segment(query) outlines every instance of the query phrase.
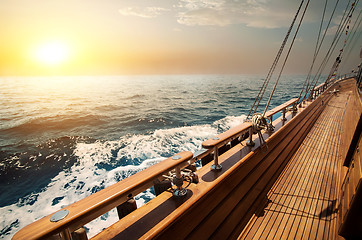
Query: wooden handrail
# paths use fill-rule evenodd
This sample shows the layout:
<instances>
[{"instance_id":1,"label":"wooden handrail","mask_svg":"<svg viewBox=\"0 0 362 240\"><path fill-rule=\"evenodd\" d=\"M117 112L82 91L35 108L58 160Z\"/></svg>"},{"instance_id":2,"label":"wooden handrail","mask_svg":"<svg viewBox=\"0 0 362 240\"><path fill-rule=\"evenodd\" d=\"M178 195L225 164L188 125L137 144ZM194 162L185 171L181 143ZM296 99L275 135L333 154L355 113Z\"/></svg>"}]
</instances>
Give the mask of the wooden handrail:
<instances>
[{"instance_id":1,"label":"wooden handrail","mask_svg":"<svg viewBox=\"0 0 362 240\"><path fill-rule=\"evenodd\" d=\"M222 166L218 162L218 148L222 146L231 141L245 132L249 130L249 141L247 144L252 147L254 144L252 140L253 131L251 127L252 126L251 122L245 122L220 134L212 138L207 140L202 143L202 147L208 149L213 149L214 153L214 164L210 167L214 170L221 170ZM272 125L272 116L278 112L283 111L283 120L286 120L285 116L286 112L286 108L294 104L298 101L298 98L293 98L287 102L282 104L266 113L266 118L269 118L270 122L268 129L271 129Z\"/></svg>"},{"instance_id":2,"label":"wooden handrail","mask_svg":"<svg viewBox=\"0 0 362 240\"><path fill-rule=\"evenodd\" d=\"M153 185L153 181L161 176L166 172L173 170L177 167L181 168L187 165L189 160L193 158L193 154L187 151L179 153L152 166L102 190L64 208L69 211L68 215L63 219L57 222L51 222L50 220L52 215L49 215L27 226L22 229L14 235L13 239L37 239L49 237L58 233L70 233L121 204L127 200L130 195L134 196L144 191Z\"/></svg>"},{"instance_id":3,"label":"wooden handrail","mask_svg":"<svg viewBox=\"0 0 362 240\"><path fill-rule=\"evenodd\" d=\"M212 149L208 149L202 148L202 149L197 151L193 154L193 158L190 162L191 164L199 160L200 160L212 152Z\"/></svg>"},{"instance_id":4,"label":"wooden handrail","mask_svg":"<svg viewBox=\"0 0 362 240\"><path fill-rule=\"evenodd\" d=\"M215 171L219 171L223 168L222 167L218 162L218 158L219 154L218 151L220 146L225 145L226 143L231 141L245 132L248 131L250 132L251 126L252 124L249 122L245 122L241 124L222 133L217 136L207 140L202 143L202 147L209 149L213 149L214 160L214 164L210 168Z\"/></svg>"},{"instance_id":5,"label":"wooden handrail","mask_svg":"<svg viewBox=\"0 0 362 240\"><path fill-rule=\"evenodd\" d=\"M313 88L312 92L311 93L311 97L314 99L321 95L323 93L327 86L326 83L321 83L321 84Z\"/></svg>"},{"instance_id":6,"label":"wooden handrail","mask_svg":"<svg viewBox=\"0 0 362 240\"><path fill-rule=\"evenodd\" d=\"M267 111L265 115L266 118L269 118L279 112L285 109L291 105L295 104L298 100L298 98L294 98L290 100L289 101L282 104L276 107L271 110Z\"/></svg>"},{"instance_id":7,"label":"wooden handrail","mask_svg":"<svg viewBox=\"0 0 362 240\"><path fill-rule=\"evenodd\" d=\"M324 87L325 83L321 83L321 84L315 87L314 90L315 91L319 89L320 88Z\"/></svg>"},{"instance_id":8,"label":"wooden handrail","mask_svg":"<svg viewBox=\"0 0 362 240\"><path fill-rule=\"evenodd\" d=\"M222 146L223 145L227 142L231 141L231 139L237 137L244 132L245 132L251 127L251 123L249 122L245 122L241 124L222 133L214 137L203 142L202 145L205 148L210 149L216 147Z\"/></svg>"}]
</instances>

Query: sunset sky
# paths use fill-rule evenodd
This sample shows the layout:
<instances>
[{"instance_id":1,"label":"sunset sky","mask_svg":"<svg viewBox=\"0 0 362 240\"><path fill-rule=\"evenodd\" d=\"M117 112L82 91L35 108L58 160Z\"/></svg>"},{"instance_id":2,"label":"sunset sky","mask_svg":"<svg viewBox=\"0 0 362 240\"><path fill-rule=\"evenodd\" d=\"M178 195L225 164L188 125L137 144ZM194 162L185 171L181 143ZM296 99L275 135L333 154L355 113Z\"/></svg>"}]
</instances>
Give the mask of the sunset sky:
<instances>
[{"instance_id":1,"label":"sunset sky","mask_svg":"<svg viewBox=\"0 0 362 240\"><path fill-rule=\"evenodd\" d=\"M133 74L182 74L227 73L264 74L268 71L285 35L300 2L296 0L186 0L179 1L169 0L46 0L0 0L0 75L110 75ZM286 73L307 73L312 59L325 0L312 0L287 68ZM350 62L344 64L345 71L349 71L360 63L359 53L362 46L361 26L355 36L359 36L350 55ZM327 33L326 44L330 45L335 29L348 2L343 0L339 3L336 15ZM328 19L337 0L328 1L326 18ZM358 5L352 19L356 19L362 8Z\"/></svg>"}]
</instances>

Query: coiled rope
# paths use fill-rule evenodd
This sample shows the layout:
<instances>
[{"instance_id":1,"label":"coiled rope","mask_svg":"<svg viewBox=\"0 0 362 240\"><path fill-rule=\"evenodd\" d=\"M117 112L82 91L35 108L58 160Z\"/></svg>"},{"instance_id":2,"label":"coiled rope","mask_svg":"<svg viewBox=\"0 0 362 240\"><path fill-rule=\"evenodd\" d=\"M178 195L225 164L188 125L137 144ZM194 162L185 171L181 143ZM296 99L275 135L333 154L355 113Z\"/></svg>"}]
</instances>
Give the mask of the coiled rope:
<instances>
[{"instance_id":1,"label":"coiled rope","mask_svg":"<svg viewBox=\"0 0 362 240\"><path fill-rule=\"evenodd\" d=\"M265 141L263 136L261 132L263 129L267 128L267 122L265 118L262 114L258 113L254 113L256 114L253 114L251 121L252 126L251 126L253 134L258 134L260 142L260 147L265 146L266 150L268 148Z\"/></svg>"},{"instance_id":2,"label":"coiled rope","mask_svg":"<svg viewBox=\"0 0 362 240\"><path fill-rule=\"evenodd\" d=\"M259 132L267 127L267 122L265 118L265 117L261 116L263 115L259 113L254 113L256 114L253 114L251 121L253 134L255 134Z\"/></svg>"}]
</instances>

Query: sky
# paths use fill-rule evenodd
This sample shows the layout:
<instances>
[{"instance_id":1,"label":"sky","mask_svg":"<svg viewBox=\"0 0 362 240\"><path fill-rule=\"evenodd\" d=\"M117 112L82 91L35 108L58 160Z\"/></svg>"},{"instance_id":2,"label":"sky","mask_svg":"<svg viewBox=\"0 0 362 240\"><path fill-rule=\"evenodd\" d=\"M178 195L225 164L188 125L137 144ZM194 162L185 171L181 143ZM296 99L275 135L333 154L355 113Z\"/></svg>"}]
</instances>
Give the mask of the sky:
<instances>
[{"instance_id":1,"label":"sky","mask_svg":"<svg viewBox=\"0 0 362 240\"><path fill-rule=\"evenodd\" d=\"M114 0L0 0L0 75L114 75L137 74L265 74L269 69L285 36L300 3L298 0ZM325 0L311 0L310 4L285 71L286 73L301 74L308 72L312 60ZM340 0L330 27L326 29L328 19L337 0L329 0L323 28L327 33L325 40L326 46L330 45L337 25L349 1ZM361 62L359 55L362 45L361 26L355 34L357 40L350 44L353 48L343 66L348 72ZM362 9L358 4L353 17L354 21ZM322 49L320 53L324 56L326 50ZM331 57L337 57L338 52Z\"/></svg>"}]
</instances>

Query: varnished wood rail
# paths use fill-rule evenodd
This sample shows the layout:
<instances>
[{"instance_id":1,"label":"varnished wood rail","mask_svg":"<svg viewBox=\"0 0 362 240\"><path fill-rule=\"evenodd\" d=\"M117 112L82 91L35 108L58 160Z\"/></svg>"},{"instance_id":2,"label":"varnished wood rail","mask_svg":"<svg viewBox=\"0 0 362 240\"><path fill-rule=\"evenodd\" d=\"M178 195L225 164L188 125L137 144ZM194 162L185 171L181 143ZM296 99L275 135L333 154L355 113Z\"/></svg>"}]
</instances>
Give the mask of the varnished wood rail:
<instances>
[{"instance_id":1,"label":"varnished wood rail","mask_svg":"<svg viewBox=\"0 0 362 240\"><path fill-rule=\"evenodd\" d=\"M251 123L249 122L245 122L220 134L214 137L203 142L202 145L205 148L210 149L215 147L219 147L234 139L238 137L243 133L247 131L251 126Z\"/></svg>"},{"instance_id":2,"label":"varnished wood rail","mask_svg":"<svg viewBox=\"0 0 362 240\"><path fill-rule=\"evenodd\" d=\"M314 88L312 94L311 94L313 99L317 98L325 89L326 88L326 84L324 83L323 83L319 85Z\"/></svg>"},{"instance_id":3,"label":"varnished wood rail","mask_svg":"<svg viewBox=\"0 0 362 240\"><path fill-rule=\"evenodd\" d=\"M53 214L45 217L25 227L15 234L13 238L14 240L21 239L44 239L60 233L63 239L71 239L71 233L89 222L115 208L127 200L130 196L134 196L151 187L154 180L160 177L165 173L177 168L181 168L189 165L189 160L193 159L193 153L186 151L188 152L181 152L156 164L121 181L96 193L66 207L59 211L69 211L65 218L56 222L51 222L51 218Z\"/></svg>"},{"instance_id":4,"label":"varnished wood rail","mask_svg":"<svg viewBox=\"0 0 362 240\"><path fill-rule=\"evenodd\" d=\"M203 142L202 146L207 149L213 149L214 155L214 163L212 166L212 170L221 170L222 166L218 162L218 155L219 157L218 149L228 143L237 138L243 134L248 133L249 135L249 142L252 143L252 135L253 135L251 126L253 125L249 122L245 122L241 124L222 133L214 137ZM283 112L283 116L282 120L284 121L286 120L285 116L287 108L292 105L295 106L299 98L294 98L274 108L266 113L265 117L269 119L270 122L269 127L272 126L272 117L276 114L282 111Z\"/></svg>"},{"instance_id":5,"label":"varnished wood rail","mask_svg":"<svg viewBox=\"0 0 362 240\"><path fill-rule=\"evenodd\" d=\"M296 111L296 106L298 99L299 98L294 98L288 101L266 112L265 115L266 118L269 119L268 129L269 131L273 131L274 128L272 124L274 115L280 112L282 112L282 121L286 121L285 115L288 107L292 105L293 105L293 111Z\"/></svg>"},{"instance_id":6,"label":"varnished wood rail","mask_svg":"<svg viewBox=\"0 0 362 240\"><path fill-rule=\"evenodd\" d=\"M311 93L312 100L313 99L314 99L321 95L327 88L333 85L336 81L337 80L332 80L334 81L330 81L327 83L322 83L314 88ZM342 79L338 80L340 81L344 80Z\"/></svg>"},{"instance_id":7,"label":"varnished wood rail","mask_svg":"<svg viewBox=\"0 0 362 240\"><path fill-rule=\"evenodd\" d=\"M214 155L214 164L212 165L212 169L215 170L221 170L222 166L219 164L218 159L219 154L218 151L219 147L220 147L237 138L242 134L248 132L252 125L250 122L245 122L241 124L222 133L212 138L207 140L202 143L202 146L207 149L213 149Z\"/></svg>"},{"instance_id":8,"label":"varnished wood rail","mask_svg":"<svg viewBox=\"0 0 362 240\"><path fill-rule=\"evenodd\" d=\"M86 224L128 200L129 196L134 196L153 186L153 181L161 177L165 173L173 169L184 167L192 163L213 152L216 169L218 165L218 149L228 143L249 131L250 136L251 122L245 122L240 125L220 134L213 138L205 141L202 145L205 149L199 151L194 154L190 152L184 152L177 154L182 158L175 160L171 157L140 172L111 186L77 202L59 211L65 210L69 211L68 215L63 219L57 222L51 222L50 219L53 214L45 217L29 225L22 229L14 235L13 239L37 239L49 237L60 233L66 239L71 238L71 233ZM293 99L279 106L268 113L271 116L280 111L285 111L286 108L295 103L297 99Z\"/></svg>"}]
</instances>

